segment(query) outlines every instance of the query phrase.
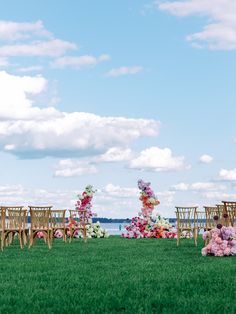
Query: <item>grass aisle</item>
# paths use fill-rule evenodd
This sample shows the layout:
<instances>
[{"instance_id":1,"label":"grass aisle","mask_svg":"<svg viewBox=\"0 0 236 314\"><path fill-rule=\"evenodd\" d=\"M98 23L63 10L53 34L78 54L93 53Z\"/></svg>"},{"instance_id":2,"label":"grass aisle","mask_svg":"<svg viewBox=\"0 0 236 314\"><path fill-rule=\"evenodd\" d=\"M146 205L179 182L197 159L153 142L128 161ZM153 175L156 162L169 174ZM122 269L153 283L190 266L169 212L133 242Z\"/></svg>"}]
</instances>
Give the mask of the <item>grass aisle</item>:
<instances>
[{"instance_id":1,"label":"grass aisle","mask_svg":"<svg viewBox=\"0 0 236 314\"><path fill-rule=\"evenodd\" d=\"M18 243L5 249L0 256L0 313L125 313L224 313L236 313L235 298L236 258L232 257L219 258L215 257L202 257L200 252L203 242L199 241L198 249L194 247L192 240L182 240L179 248L176 247L176 240L170 239L122 239L118 237L112 237L108 239L90 239L86 245L80 240L76 240L71 244L65 244L60 240L55 240L52 250L48 250L42 240L38 240L37 245L30 249L20 250Z\"/></svg>"}]
</instances>

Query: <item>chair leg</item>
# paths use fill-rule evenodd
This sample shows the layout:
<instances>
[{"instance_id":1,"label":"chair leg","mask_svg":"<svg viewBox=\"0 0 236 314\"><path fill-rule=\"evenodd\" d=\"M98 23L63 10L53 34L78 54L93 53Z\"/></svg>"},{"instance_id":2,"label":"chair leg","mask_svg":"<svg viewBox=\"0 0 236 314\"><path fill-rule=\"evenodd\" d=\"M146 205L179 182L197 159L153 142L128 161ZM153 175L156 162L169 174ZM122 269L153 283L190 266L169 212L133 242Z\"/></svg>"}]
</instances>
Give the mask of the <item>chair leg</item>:
<instances>
[{"instance_id":1,"label":"chair leg","mask_svg":"<svg viewBox=\"0 0 236 314\"><path fill-rule=\"evenodd\" d=\"M23 233L21 230L19 233L19 240L21 249L23 249L24 245L23 247Z\"/></svg>"},{"instance_id":2,"label":"chair leg","mask_svg":"<svg viewBox=\"0 0 236 314\"><path fill-rule=\"evenodd\" d=\"M33 244L34 239L33 234L33 230L32 232L31 230L30 235L29 247L30 249Z\"/></svg>"},{"instance_id":3,"label":"chair leg","mask_svg":"<svg viewBox=\"0 0 236 314\"><path fill-rule=\"evenodd\" d=\"M194 243L196 247L197 245L197 241L198 233L196 228L194 231Z\"/></svg>"},{"instance_id":4,"label":"chair leg","mask_svg":"<svg viewBox=\"0 0 236 314\"><path fill-rule=\"evenodd\" d=\"M51 243L51 234L50 230L47 234L46 239L47 237L47 241L48 247L50 250L52 246Z\"/></svg>"},{"instance_id":5,"label":"chair leg","mask_svg":"<svg viewBox=\"0 0 236 314\"><path fill-rule=\"evenodd\" d=\"M180 238L180 230L177 230L177 246L179 246Z\"/></svg>"}]
</instances>

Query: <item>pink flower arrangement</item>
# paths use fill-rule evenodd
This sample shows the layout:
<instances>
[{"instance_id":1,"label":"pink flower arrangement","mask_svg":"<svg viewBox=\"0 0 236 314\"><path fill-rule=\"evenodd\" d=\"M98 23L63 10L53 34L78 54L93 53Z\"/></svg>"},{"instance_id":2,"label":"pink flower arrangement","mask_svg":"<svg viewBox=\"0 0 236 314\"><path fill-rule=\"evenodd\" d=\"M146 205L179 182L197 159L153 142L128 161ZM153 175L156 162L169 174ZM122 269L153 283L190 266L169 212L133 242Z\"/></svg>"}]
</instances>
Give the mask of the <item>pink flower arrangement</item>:
<instances>
[{"instance_id":1,"label":"pink flower arrangement","mask_svg":"<svg viewBox=\"0 0 236 314\"><path fill-rule=\"evenodd\" d=\"M176 237L176 233L171 230L171 226L167 220L163 218L159 215L154 219L152 215L155 206L159 205L160 203L157 197L154 193L150 186L150 183L146 183L142 180L138 180L138 186L140 190L140 196L139 198L142 203L141 211L137 217L133 217L130 224L126 228L127 232L122 234L122 237L127 238L171 238Z\"/></svg>"},{"instance_id":2,"label":"pink flower arrangement","mask_svg":"<svg viewBox=\"0 0 236 314\"><path fill-rule=\"evenodd\" d=\"M219 224L217 227L209 231L204 232L203 237L204 241L209 240L209 242L202 250L202 255L204 256L208 255L219 256L235 256L236 254L236 228L232 227L226 227Z\"/></svg>"},{"instance_id":3,"label":"pink flower arrangement","mask_svg":"<svg viewBox=\"0 0 236 314\"><path fill-rule=\"evenodd\" d=\"M92 185L88 185L87 187L86 185L85 191L81 194L78 195L79 200L77 201L75 206L78 211L79 215L81 219L86 219L86 220L91 222L93 216L96 216L96 214L92 212L91 207L92 209L92 202L93 196L96 191L97 190L94 190ZM83 211L86 211L85 215L82 214Z\"/></svg>"}]
</instances>

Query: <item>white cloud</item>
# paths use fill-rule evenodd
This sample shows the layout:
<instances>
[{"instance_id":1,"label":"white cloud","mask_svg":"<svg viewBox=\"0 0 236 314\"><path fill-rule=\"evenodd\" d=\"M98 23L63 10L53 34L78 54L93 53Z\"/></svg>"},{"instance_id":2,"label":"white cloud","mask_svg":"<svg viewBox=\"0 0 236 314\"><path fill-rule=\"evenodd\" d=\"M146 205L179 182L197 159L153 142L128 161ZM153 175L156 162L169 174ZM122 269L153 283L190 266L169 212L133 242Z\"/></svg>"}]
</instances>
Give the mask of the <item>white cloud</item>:
<instances>
[{"instance_id":1,"label":"white cloud","mask_svg":"<svg viewBox=\"0 0 236 314\"><path fill-rule=\"evenodd\" d=\"M133 155L131 149L126 149L118 147L113 147L103 154L99 156L94 159L95 162L118 162L127 161L131 159Z\"/></svg>"},{"instance_id":2,"label":"white cloud","mask_svg":"<svg viewBox=\"0 0 236 314\"><path fill-rule=\"evenodd\" d=\"M212 162L213 161L213 157L209 155L205 154L201 156L199 160L200 160L201 163L208 164Z\"/></svg>"},{"instance_id":3,"label":"white cloud","mask_svg":"<svg viewBox=\"0 0 236 314\"><path fill-rule=\"evenodd\" d=\"M181 183L174 185L170 188L172 191L188 191L189 189L189 187L190 185L186 183L181 182Z\"/></svg>"},{"instance_id":4,"label":"white cloud","mask_svg":"<svg viewBox=\"0 0 236 314\"><path fill-rule=\"evenodd\" d=\"M236 2L231 0L187 0L185 1L165 1L160 3L159 1L156 2L159 9L170 12L170 13L181 17L188 16L196 15L202 17L202 16L207 18L207 25L205 25L202 31L187 36L187 40L193 43L194 46L200 47L204 47L204 43L209 49L215 49L236 50Z\"/></svg>"},{"instance_id":5,"label":"white cloud","mask_svg":"<svg viewBox=\"0 0 236 314\"><path fill-rule=\"evenodd\" d=\"M48 31L46 30L43 24L40 20L34 23L22 23L10 21L6 21L0 20L0 39L3 40L7 40L11 41L16 40L27 39L33 36L42 37L50 37L53 35Z\"/></svg>"},{"instance_id":6,"label":"white cloud","mask_svg":"<svg viewBox=\"0 0 236 314\"><path fill-rule=\"evenodd\" d=\"M139 66L129 67L127 67L123 66L125 67L115 68L109 71L105 74L108 77L116 77L126 75L132 75L137 74L143 71L143 67Z\"/></svg>"},{"instance_id":7,"label":"white cloud","mask_svg":"<svg viewBox=\"0 0 236 314\"><path fill-rule=\"evenodd\" d=\"M76 161L69 159L65 159L67 160L62 160L60 161L54 174L55 177L72 177L86 175L90 174L94 174L98 172L96 167L95 166L91 164L86 162Z\"/></svg>"},{"instance_id":8,"label":"white cloud","mask_svg":"<svg viewBox=\"0 0 236 314\"><path fill-rule=\"evenodd\" d=\"M234 169L229 170L225 169L221 169L219 173L219 175L220 179L228 181L236 181L236 168Z\"/></svg>"},{"instance_id":9,"label":"white cloud","mask_svg":"<svg viewBox=\"0 0 236 314\"><path fill-rule=\"evenodd\" d=\"M73 43L65 41L58 39L51 39L53 40L43 41L37 41L27 44L17 44L1 46L0 49L0 56L5 57L15 56L19 57L24 56L28 56L32 57L33 56L38 56L36 57L42 56L57 57L63 55L67 50L76 49L76 45Z\"/></svg>"},{"instance_id":10,"label":"white cloud","mask_svg":"<svg viewBox=\"0 0 236 314\"><path fill-rule=\"evenodd\" d=\"M43 69L43 67L39 65L32 65L34 66L22 67L17 69L18 72L28 73L29 72L41 72Z\"/></svg>"},{"instance_id":11,"label":"white cloud","mask_svg":"<svg viewBox=\"0 0 236 314\"><path fill-rule=\"evenodd\" d=\"M5 133L8 134L7 129L5 129L9 127L9 135L11 132L11 127L15 128L20 126L21 121L10 122L7 120L23 119L30 119L34 118L35 120L45 118L50 116L54 117L62 115L52 107L41 109L37 107L33 107L33 103L32 96L38 95L46 90L47 85L47 81L43 77L39 76L34 77L26 76L21 77L8 74L4 71L0 71L0 84L1 88L0 93L0 118L1 120L5 119L7 121L2 121L0 124L0 136L3 136Z\"/></svg>"},{"instance_id":12,"label":"white cloud","mask_svg":"<svg viewBox=\"0 0 236 314\"><path fill-rule=\"evenodd\" d=\"M186 159L182 156L176 157L172 156L172 151L168 148L161 149L161 148L156 147L152 147L145 150L141 151L139 156L131 161L129 167L135 169L146 170L157 171L157 172L161 171L180 170L187 169L190 167L185 165L184 159Z\"/></svg>"},{"instance_id":13,"label":"white cloud","mask_svg":"<svg viewBox=\"0 0 236 314\"><path fill-rule=\"evenodd\" d=\"M236 194L234 193L227 193L220 191L209 191L211 192L204 193L204 196L209 199L212 199L216 202L214 203L218 202L219 204L223 201L234 201L236 198Z\"/></svg>"},{"instance_id":14,"label":"white cloud","mask_svg":"<svg viewBox=\"0 0 236 314\"><path fill-rule=\"evenodd\" d=\"M54 68L61 68L70 67L74 68L79 69L82 67L95 65L101 62L106 61L110 59L110 56L105 54L98 57L95 57L90 55L78 56L80 57L74 56L67 56L59 58L55 60L51 63L51 66Z\"/></svg>"},{"instance_id":15,"label":"white cloud","mask_svg":"<svg viewBox=\"0 0 236 314\"><path fill-rule=\"evenodd\" d=\"M49 155L52 156L70 157L103 153L109 149L114 147L126 147L133 141L144 136L157 136L160 124L157 120L137 119L130 119L123 117L102 117L94 114L79 112L68 113L59 111L52 107L44 108L35 107L31 96L35 96L43 92L46 88L47 82L43 77L39 76L34 77L26 76L21 77L8 74L5 72L0 72L0 84L1 88L0 93L0 149L6 150L23 157L41 157Z\"/></svg>"},{"instance_id":16,"label":"white cloud","mask_svg":"<svg viewBox=\"0 0 236 314\"><path fill-rule=\"evenodd\" d=\"M220 185L216 183L208 182L198 182L190 184L185 183L181 182L183 183L180 183L171 187L171 190L176 191L213 191L224 190L227 188L223 185Z\"/></svg>"},{"instance_id":17,"label":"white cloud","mask_svg":"<svg viewBox=\"0 0 236 314\"><path fill-rule=\"evenodd\" d=\"M67 159L59 161L53 176L69 177L78 176L89 174L94 174L98 172L96 165L100 163L113 162L119 162L126 161L131 159L132 153L130 149L124 149L117 147L113 147L103 154L97 156L79 160L73 159ZM5 147L5 150L11 150L15 148L9 147Z\"/></svg>"},{"instance_id":18,"label":"white cloud","mask_svg":"<svg viewBox=\"0 0 236 314\"><path fill-rule=\"evenodd\" d=\"M103 193L106 195L114 197L123 198L138 197L139 192L138 188L132 188L122 187L118 185L114 185L111 183L110 183L106 185L104 189L102 189L102 193Z\"/></svg>"}]
</instances>

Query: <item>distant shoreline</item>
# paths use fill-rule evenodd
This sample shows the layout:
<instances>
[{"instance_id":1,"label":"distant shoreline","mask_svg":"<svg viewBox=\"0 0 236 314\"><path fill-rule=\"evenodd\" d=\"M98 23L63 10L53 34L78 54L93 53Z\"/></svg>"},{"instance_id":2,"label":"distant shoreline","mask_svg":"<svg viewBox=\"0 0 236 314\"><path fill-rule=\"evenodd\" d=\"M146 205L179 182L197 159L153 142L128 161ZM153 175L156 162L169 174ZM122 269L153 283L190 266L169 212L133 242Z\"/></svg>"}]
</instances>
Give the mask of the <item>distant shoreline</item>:
<instances>
[{"instance_id":1,"label":"distant shoreline","mask_svg":"<svg viewBox=\"0 0 236 314\"><path fill-rule=\"evenodd\" d=\"M95 223L98 222L98 221L102 223L130 223L131 221L131 219L129 218L123 219L125 218L116 219L100 217L97 217L92 219L94 224ZM170 223L174 223L176 222L176 218L166 218L168 219Z\"/></svg>"}]
</instances>

